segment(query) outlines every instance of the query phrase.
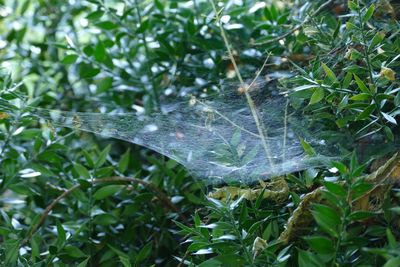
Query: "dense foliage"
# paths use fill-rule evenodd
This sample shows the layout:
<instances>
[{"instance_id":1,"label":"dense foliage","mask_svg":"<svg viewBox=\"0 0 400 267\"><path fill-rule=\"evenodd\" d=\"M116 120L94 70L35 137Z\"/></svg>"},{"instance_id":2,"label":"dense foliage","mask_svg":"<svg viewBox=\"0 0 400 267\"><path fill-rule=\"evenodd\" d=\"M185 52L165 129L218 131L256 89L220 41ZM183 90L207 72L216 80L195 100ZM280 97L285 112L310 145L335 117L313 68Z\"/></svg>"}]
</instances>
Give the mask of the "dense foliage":
<instances>
[{"instance_id":1,"label":"dense foliage","mask_svg":"<svg viewBox=\"0 0 400 267\"><path fill-rule=\"evenodd\" d=\"M245 77L253 78L266 57L271 55L264 73L287 71L294 75L270 82L288 94L290 105L326 132L326 138L342 154L328 166L287 175L282 182L288 185L287 197L273 199L263 198L264 189L250 201L242 197L220 200L207 197L210 187L191 176L174 161L132 144L55 126L38 119L29 112L29 106L77 111L112 112L152 111L161 109L161 103L185 94L212 91L215 85L236 79L210 1L72 0L68 1L46 0L2 0L0 4L0 208L0 262L5 266L325 266L400 266L400 194L399 189L400 167L389 160L398 149L400 104L399 61L400 57L399 16L395 1L271 1L265 2L233 0L218 4L221 20L233 48L235 59ZM302 220L291 226L296 210L301 212ZM304 146L307 153L315 153L306 142ZM288 32L286 38L276 38ZM382 165L380 173L373 173Z\"/></svg>"}]
</instances>

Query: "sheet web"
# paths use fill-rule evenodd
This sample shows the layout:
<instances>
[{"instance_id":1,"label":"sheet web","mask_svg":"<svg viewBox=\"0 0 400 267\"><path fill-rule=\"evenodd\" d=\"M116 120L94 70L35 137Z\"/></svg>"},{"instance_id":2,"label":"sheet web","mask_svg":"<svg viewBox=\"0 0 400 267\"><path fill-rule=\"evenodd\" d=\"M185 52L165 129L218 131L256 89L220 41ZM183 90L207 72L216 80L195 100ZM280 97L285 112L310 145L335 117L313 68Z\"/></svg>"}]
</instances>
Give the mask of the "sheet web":
<instances>
[{"instance_id":1,"label":"sheet web","mask_svg":"<svg viewBox=\"0 0 400 267\"><path fill-rule=\"evenodd\" d=\"M243 85L238 84L234 85L230 84L229 89L213 96L202 98L191 96L177 102L164 105L162 111L149 115L130 113L90 113L30 108L29 112L35 116L47 120L56 126L60 126L94 133L102 136L120 139L149 148L177 161L184 166L194 175L211 183L232 182L249 183L262 179L266 179L317 166L327 159L324 155L324 140L319 139L318 130L312 130L307 121L292 109L286 97L280 94L275 87L269 87L265 81L255 83L248 89L256 107L257 112L265 138L267 149L265 149L252 113L241 90ZM318 153L314 156L306 155L301 144L303 139L313 146Z\"/></svg>"}]
</instances>

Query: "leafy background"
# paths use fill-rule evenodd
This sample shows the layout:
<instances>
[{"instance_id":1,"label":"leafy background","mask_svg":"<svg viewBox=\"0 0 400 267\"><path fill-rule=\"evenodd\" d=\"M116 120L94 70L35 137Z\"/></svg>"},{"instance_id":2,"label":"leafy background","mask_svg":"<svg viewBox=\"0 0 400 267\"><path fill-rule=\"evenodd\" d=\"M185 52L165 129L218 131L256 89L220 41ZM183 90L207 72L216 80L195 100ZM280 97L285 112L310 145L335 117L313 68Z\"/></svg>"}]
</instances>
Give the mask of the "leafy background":
<instances>
[{"instance_id":1,"label":"leafy background","mask_svg":"<svg viewBox=\"0 0 400 267\"><path fill-rule=\"evenodd\" d=\"M325 169L312 169L284 177L290 188L289 197L283 201L273 201L259 197L252 201L242 199L222 201L205 198L209 188L200 180L196 180L173 161L132 144L53 126L30 115L26 105L65 110L103 112L156 111L161 103L189 93L199 93L230 78L233 70L210 4L206 1L151 1L11 0L0 2L0 62L1 66L0 161L0 261L5 266L173 266L181 265L226 266L399 266L399 194L395 184L386 191L376 210L353 212L352 201L371 190L371 184L356 178L371 170L368 166L372 160L394 152L398 147L397 117L400 113L399 60L400 49L398 4L394 1L333 1L317 15L312 14L326 1L226 1L220 4L222 19L240 67L246 77L252 77L267 55L272 54L266 72L293 71L294 77L273 82L288 93L291 105L326 131L327 139L342 151L341 159L331 165L338 171L333 173ZM278 242L288 220L306 193L312 192L324 185L324 202L312 206L311 220L288 244ZM72 186L80 186L56 205L37 232L33 231L47 206ZM93 183L93 179L115 177L137 177L142 183ZM303 26L279 42L272 40L299 25Z\"/></svg>"}]
</instances>

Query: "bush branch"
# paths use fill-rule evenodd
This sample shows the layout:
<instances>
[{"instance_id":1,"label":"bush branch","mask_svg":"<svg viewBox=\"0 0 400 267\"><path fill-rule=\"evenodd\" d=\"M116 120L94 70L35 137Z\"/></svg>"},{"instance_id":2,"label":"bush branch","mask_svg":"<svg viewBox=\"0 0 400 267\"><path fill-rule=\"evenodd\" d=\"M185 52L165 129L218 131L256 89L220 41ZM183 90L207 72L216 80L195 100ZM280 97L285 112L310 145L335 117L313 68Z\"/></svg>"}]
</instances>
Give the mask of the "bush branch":
<instances>
[{"instance_id":1,"label":"bush branch","mask_svg":"<svg viewBox=\"0 0 400 267\"><path fill-rule=\"evenodd\" d=\"M307 23L315 16L317 15L325 8L333 2L333 0L329 0L323 4L316 10L310 15L307 15L305 19L299 24L294 27L289 31L275 38L258 43L255 43L255 45L264 45L274 43L279 41L287 37L288 36L293 34L293 33L301 28Z\"/></svg>"},{"instance_id":2,"label":"bush branch","mask_svg":"<svg viewBox=\"0 0 400 267\"><path fill-rule=\"evenodd\" d=\"M174 205L165 193L154 185L149 182L137 178L127 177L113 176L107 178L88 180L88 181L92 186L97 184L106 183L129 183L140 184L157 194L157 196L166 207L171 210L175 212L187 223L187 218L182 214L180 213L178 208ZM21 246L30 240L35 233L42 227L47 218L49 214L58 203L64 198L65 198L78 189L82 188L82 184L78 184L68 189L60 189L64 191L46 207L41 216L38 223L33 226L26 237L21 243Z\"/></svg>"}]
</instances>

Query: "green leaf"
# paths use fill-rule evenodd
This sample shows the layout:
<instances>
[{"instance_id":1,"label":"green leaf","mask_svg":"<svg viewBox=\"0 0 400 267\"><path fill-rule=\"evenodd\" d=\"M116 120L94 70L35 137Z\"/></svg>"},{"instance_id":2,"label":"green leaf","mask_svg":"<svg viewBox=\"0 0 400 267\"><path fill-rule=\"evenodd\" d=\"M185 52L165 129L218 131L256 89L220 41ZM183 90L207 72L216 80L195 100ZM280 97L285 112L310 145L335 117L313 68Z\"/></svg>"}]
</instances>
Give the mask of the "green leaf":
<instances>
[{"instance_id":1,"label":"green leaf","mask_svg":"<svg viewBox=\"0 0 400 267\"><path fill-rule=\"evenodd\" d=\"M56 224L58 237L57 242L57 246L59 247L63 245L65 243L66 239L66 233L63 227L59 221L57 219Z\"/></svg>"},{"instance_id":2,"label":"green leaf","mask_svg":"<svg viewBox=\"0 0 400 267\"><path fill-rule=\"evenodd\" d=\"M138 265L142 262L146 260L151 254L152 250L152 244L153 243L149 242L140 250L136 257L136 262L135 260L136 265Z\"/></svg>"},{"instance_id":3,"label":"green leaf","mask_svg":"<svg viewBox=\"0 0 400 267\"><path fill-rule=\"evenodd\" d=\"M40 244L41 239L38 235L34 235L31 239L31 254L32 258L34 258L39 257L40 253L39 242Z\"/></svg>"},{"instance_id":4,"label":"green leaf","mask_svg":"<svg viewBox=\"0 0 400 267\"><path fill-rule=\"evenodd\" d=\"M82 258L87 256L86 254L81 251L78 247L72 246L68 245L70 246L66 246L63 248L63 252L64 252L68 255L74 258Z\"/></svg>"},{"instance_id":5,"label":"green leaf","mask_svg":"<svg viewBox=\"0 0 400 267\"><path fill-rule=\"evenodd\" d=\"M356 95L355 95L351 97L350 96L350 100L356 101L360 101L369 100L373 97L369 94L365 93L361 93Z\"/></svg>"},{"instance_id":6,"label":"green leaf","mask_svg":"<svg viewBox=\"0 0 400 267\"><path fill-rule=\"evenodd\" d=\"M317 88L312 95L310 100L309 105L311 105L315 104L319 102L323 99L325 94L324 95L324 90L321 88Z\"/></svg>"},{"instance_id":7,"label":"green leaf","mask_svg":"<svg viewBox=\"0 0 400 267\"><path fill-rule=\"evenodd\" d=\"M119 26L114 23L110 21L104 21L97 23L96 26L102 29L107 30L112 30L117 28Z\"/></svg>"},{"instance_id":8,"label":"green leaf","mask_svg":"<svg viewBox=\"0 0 400 267\"><path fill-rule=\"evenodd\" d=\"M146 32L147 28L148 30L149 24L149 20L147 19L143 21L142 22L142 23L138 29L135 31L140 34Z\"/></svg>"},{"instance_id":9,"label":"green leaf","mask_svg":"<svg viewBox=\"0 0 400 267\"><path fill-rule=\"evenodd\" d=\"M113 78L111 77L105 77L101 79L98 84L97 87L96 93L103 93L109 90L112 86L113 82Z\"/></svg>"},{"instance_id":10,"label":"green leaf","mask_svg":"<svg viewBox=\"0 0 400 267\"><path fill-rule=\"evenodd\" d=\"M353 76L351 72L347 72L343 81L343 85L342 83L343 88L349 88L350 83L352 80Z\"/></svg>"},{"instance_id":11,"label":"green leaf","mask_svg":"<svg viewBox=\"0 0 400 267\"><path fill-rule=\"evenodd\" d=\"M353 186L352 184L352 195L353 199L356 199L363 195L369 191L373 188L373 185L369 183L363 182L365 181L361 181L357 183L356 182Z\"/></svg>"},{"instance_id":12,"label":"green leaf","mask_svg":"<svg viewBox=\"0 0 400 267\"><path fill-rule=\"evenodd\" d=\"M400 90L396 95L395 100L394 98L394 103L396 107L400 107Z\"/></svg>"},{"instance_id":13,"label":"green leaf","mask_svg":"<svg viewBox=\"0 0 400 267\"><path fill-rule=\"evenodd\" d=\"M383 266L384 267L396 267L400 266L400 256L394 258L392 258L387 261Z\"/></svg>"},{"instance_id":14,"label":"green leaf","mask_svg":"<svg viewBox=\"0 0 400 267\"><path fill-rule=\"evenodd\" d=\"M131 263L130 262L129 258L119 255L120 262L122 263L124 267L132 267Z\"/></svg>"},{"instance_id":15,"label":"green leaf","mask_svg":"<svg viewBox=\"0 0 400 267\"><path fill-rule=\"evenodd\" d=\"M372 16L375 10L375 6L373 3L367 10L364 16L363 17L363 22L365 23L369 21L369 20Z\"/></svg>"},{"instance_id":16,"label":"green leaf","mask_svg":"<svg viewBox=\"0 0 400 267\"><path fill-rule=\"evenodd\" d=\"M250 151L250 152L245 155L242 160L243 163L246 164L248 163L255 158L259 150L259 146L254 146Z\"/></svg>"},{"instance_id":17,"label":"green leaf","mask_svg":"<svg viewBox=\"0 0 400 267\"><path fill-rule=\"evenodd\" d=\"M337 168L340 173L342 174L346 174L350 171L349 170L346 165L341 162L337 161L334 161L331 163L333 167Z\"/></svg>"},{"instance_id":18,"label":"green leaf","mask_svg":"<svg viewBox=\"0 0 400 267\"><path fill-rule=\"evenodd\" d=\"M19 244L18 240L9 240L5 241L2 241L2 244L1 244L4 249L2 252L5 257L5 261L3 266L17 266L16 263L18 259L19 249L20 244Z\"/></svg>"},{"instance_id":19,"label":"green leaf","mask_svg":"<svg viewBox=\"0 0 400 267\"><path fill-rule=\"evenodd\" d=\"M89 171L82 165L78 163L77 163L75 164L74 165L74 169L80 176L81 177L85 178L86 179L90 179L91 176L90 175Z\"/></svg>"},{"instance_id":20,"label":"green leaf","mask_svg":"<svg viewBox=\"0 0 400 267\"><path fill-rule=\"evenodd\" d=\"M347 126L349 121L349 118L345 117L346 118L341 118L336 120L335 122L336 124L339 128L343 128Z\"/></svg>"},{"instance_id":21,"label":"green leaf","mask_svg":"<svg viewBox=\"0 0 400 267\"><path fill-rule=\"evenodd\" d=\"M93 222L96 224L100 225L105 226L117 223L118 221L116 217L111 214L107 213L103 213L105 214L102 214L95 216Z\"/></svg>"},{"instance_id":22,"label":"green leaf","mask_svg":"<svg viewBox=\"0 0 400 267\"><path fill-rule=\"evenodd\" d=\"M325 266L319 257L313 253L299 249L298 250L298 266L301 267L320 267Z\"/></svg>"},{"instance_id":23,"label":"green leaf","mask_svg":"<svg viewBox=\"0 0 400 267\"><path fill-rule=\"evenodd\" d=\"M346 29L350 31L351 30L359 30L359 28L354 24L350 22L346 22Z\"/></svg>"},{"instance_id":24,"label":"green leaf","mask_svg":"<svg viewBox=\"0 0 400 267\"><path fill-rule=\"evenodd\" d=\"M386 234L388 242L388 246L392 249L396 249L397 248L397 244L396 239L391 230L389 229L391 228L387 228L386 230Z\"/></svg>"},{"instance_id":25,"label":"green leaf","mask_svg":"<svg viewBox=\"0 0 400 267\"><path fill-rule=\"evenodd\" d=\"M355 211L350 214L348 218L351 220L355 221L364 220L372 217L377 215L373 212L367 211Z\"/></svg>"},{"instance_id":26,"label":"green leaf","mask_svg":"<svg viewBox=\"0 0 400 267\"><path fill-rule=\"evenodd\" d=\"M93 195L94 199L99 200L103 199L109 196L114 194L119 191L123 188L123 185L106 185L108 186L104 186L97 190Z\"/></svg>"},{"instance_id":27,"label":"green leaf","mask_svg":"<svg viewBox=\"0 0 400 267\"><path fill-rule=\"evenodd\" d=\"M382 42L385 37L385 33L383 32L377 32L372 39L370 45L369 44L368 50L370 50L376 46L378 44Z\"/></svg>"},{"instance_id":28,"label":"green leaf","mask_svg":"<svg viewBox=\"0 0 400 267\"><path fill-rule=\"evenodd\" d=\"M339 226L341 222L341 218L339 216L337 211L328 206L321 204L315 204L312 213L317 223L321 228L323 230L329 234L334 237L338 237L339 233L338 234L337 227Z\"/></svg>"},{"instance_id":29,"label":"green leaf","mask_svg":"<svg viewBox=\"0 0 400 267\"><path fill-rule=\"evenodd\" d=\"M346 196L347 192L346 191L343 187L342 185L335 183L326 181L325 183L324 181L324 185L328 191L339 196Z\"/></svg>"},{"instance_id":30,"label":"green leaf","mask_svg":"<svg viewBox=\"0 0 400 267\"><path fill-rule=\"evenodd\" d=\"M342 99L338 105L338 112L342 111L348 104L349 95L345 95Z\"/></svg>"},{"instance_id":31,"label":"green leaf","mask_svg":"<svg viewBox=\"0 0 400 267\"><path fill-rule=\"evenodd\" d=\"M392 131L389 127L385 125L383 128L384 130L385 136L386 136L388 140L393 142L394 140L394 135Z\"/></svg>"},{"instance_id":32,"label":"green leaf","mask_svg":"<svg viewBox=\"0 0 400 267\"><path fill-rule=\"evenodd\" d=\"M61 63L68 65L71 64L75 63L78 58L78 55L74 54L68 54L70 55L66 55L62 60Z\"/></svg>"},{"instance_id":33,"label":"green leaf","mask_svg":"<svg viewBox=\"0 0 400 267\"><path fill-rule=\"evenodd\" d=\"M163 2L162 2L159 0L155 0L155 5L157 8L158 9L162 12L164 11L164 7Z\"/></svg>"},{"instance_id":34,"label":"green leaf","mask_svg":"<svg viewBox=\"0 0 400 267\"><path fill-rule=\"evenodd\" d=\"M56 246L52 245L51 244L48 248L49 253L52 255L56 255L58 252L58 248Z\"/></svg>"},{"instance_id":35,"label":"green leaf","mask_svg":"<svg viewBox=\"0 0 400 267\"><path fill-rule=\"evenodd\" d=\"M315 156L316 154L316 152L309 143L304 140L305 139L300 138L301 144L303 149L307 155L311 156Z\"/></svg>"},{"instance_id":36,"label":"green leaf","mask_svg":"<svg viewBox=\"0 0 400 267\"><path fill-rule=\"evenodd\" d=\"M30 5L30 2L32 1L26 0L21 6L19 13L20 16L23 16L28 9Z\"/></svg>"},{"instance_id":37,"label":"green leaf","mask_svg":"<svg viewBox=\"0 0 400 267\"><path fill-rule=\"evenodd\" d=\"M232 136L230 142L233 147L236 147L239 143L241 139L241 132L239 129L235 131Z\"/></svg>"},{"instance_id":38,"label":"green leaf","mask_svg":"<svg viewBox=\"0 0 400 267\"><path fill-rule=\"evenodd\" d=\"M304 238L313 250L319 254L332 254L336 251L335 250L332 240L329 239L323 236L310 236Z\"/></svg>"},{"instance_id":39,"label":"green leaf","mask_svg":"<svg viewBox=\"0 0 400 267\"><path fill-rule=\"evenodd\" d=\"M355 74L354 73L354 77L358 86L358 87L362 92L367 94L371 94L370 91L362 80Z\"/></svg>"},{"instance_id":40,"label":"green leaf","mask_svg":"<svg viewBox=\"0 0 400 267\"><path fill-rule=\"evenodd\" d=\"M357 4L353 1L349 0L348 2L348 6L350 10L355 11L357 11L359 7L358 8L358 4Z\"/></svg>"},{"instance_id":41,"label":"green leaf","mask_svg":"<svg viewBox=\"0 0 400 267\"><path fill-rule=\"evenodd\" d=\"M351 220L356 221L361 221L375 216L377 215L373 212L367 211L356 211L352 213L351 213L348 218Z\"/></svg>"},{"instance_id":42,"label":"green leaf","mask_svg":"<svg viewBox=\"0 0 400 267\"><path fill-rule=\"evenodd\" d=\"M384 112L381 112L381 113L386 120L391 123L395 125L397 125L397 123L396 119L392 116Z\"/></svg>"},{"instance_id":43,"label":"green leaf","mask_svg":"<svg viewBox=\"0 0 400 267\"><path fill-rule=\"evenodd\" d=\"M100 71L98 68L94 68L91 64L86 64L88 63L81 62L78 66L79 72L79 76L83 79L88 79L93 77L100 73Z\"/></svg>"},{"instance_id":44,"label":"green leaf","mask_svg":"<svg viewBox=\"0 0 400 267\"><path fill-rule=\"evenodd\" d=\"M111 145L108 145L99 155L95 163L95 168L98 168L102 166L106 161L106 159L111 149Z\"/></svg>"},{"instance_id":45,"label":"green leaf","mask_svg":"<svg viewBox=\"0 0 400 267\"><path fill-rule=\"evenodd\" d=\"M89 256L88 258L83 261L80 263L79 264L77 267L86 267L90 258Z\"/></svg>"},{"instance_id":46,"label":"green leaf","mask_svg":"<svg viewBox=\"0 0 400 267\"><path fill-rule=\"evenodd\" d=\"M104 14L104 11L98 10L96 11L95 11L89 14L86 18L87 19L91 21L95 21L100 19Z\"/></svg>"},{"instance_id":47,"label":"green leaf","mask_svg":"<svg viewBox=\"0 0 400 267\"><path fill-rule=\"evenodd\" d=\"M122 156L118 164L118 168L119 172L123 173L124 172L125 172L129 164L130 156L130 149L128 149Z\"/></svg>"},{"instance_id":48,"label":"green leaf","mask_svg":"<svg viewBox=\"0 0 400 267\"><path fill-rule=\"evenodd\" d=\"M362 120L367 119L376 108L376 105L370 105L362 111L356 118L356 120Z\"/></svg>"},{"instance_id":49,"label":"green leaf","mask_svg":"<svg viewBox=\"0 0 400 267\"><path fill-rule=\"evenodd\" d=\"M95 60L99 62L103 62L106 58L106 53L107 53L105 48L102 42L100 41L99 41L96 46L94 52L94 56Z\"/></svg>"},{"instance_id":50,"label":"green leaf","mask_svg":"<svg viewBox=\"0 0 400 267\"><path fill-rule=\"evenodd\" d=\"M311 89L317 88L321 87L317 84L307 84L305 85L299 86L292 89L292 91L301 91Z\"/></svg>"},{"instance_id":51,"label":"green leaf","mask_svg":"<svg viewBox=\"0 0 400 267\"><path fill-rule=\"evenodd\" d=\"M337 82L337 78L333 71L329 68L326 64L322 63L322 67L323 67L325 73L328 77L333 83L336 82Z\"/></svg>"}]
</instances>

